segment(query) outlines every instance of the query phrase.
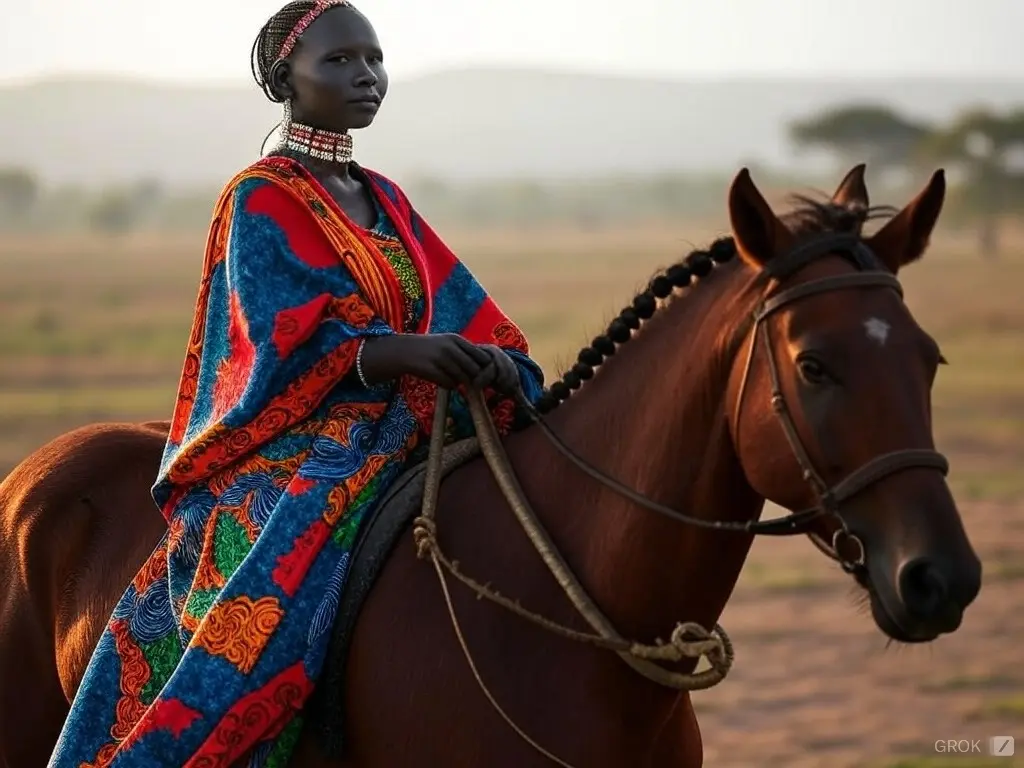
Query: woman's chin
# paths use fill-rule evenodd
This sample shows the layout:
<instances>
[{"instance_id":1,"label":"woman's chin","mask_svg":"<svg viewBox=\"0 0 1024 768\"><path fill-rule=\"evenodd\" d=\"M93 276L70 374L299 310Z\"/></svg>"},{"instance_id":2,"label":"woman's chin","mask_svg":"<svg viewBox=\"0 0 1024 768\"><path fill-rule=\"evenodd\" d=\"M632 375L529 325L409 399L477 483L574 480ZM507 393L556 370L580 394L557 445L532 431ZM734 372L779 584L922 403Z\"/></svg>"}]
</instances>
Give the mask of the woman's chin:
<instances>
[{"instance_id":1,"label":"woman's chin","mask_svg":"<svg viewBox=\"0 0 1024 768\"><path fill-rule=\"evenodd\" d=\"M374 122L379 110L379 106L372 105L368 105L364 108L352 109L348 110L344 123L346 126L345 130L360 130L368 127Z\"/></svg>"}]
</instances>

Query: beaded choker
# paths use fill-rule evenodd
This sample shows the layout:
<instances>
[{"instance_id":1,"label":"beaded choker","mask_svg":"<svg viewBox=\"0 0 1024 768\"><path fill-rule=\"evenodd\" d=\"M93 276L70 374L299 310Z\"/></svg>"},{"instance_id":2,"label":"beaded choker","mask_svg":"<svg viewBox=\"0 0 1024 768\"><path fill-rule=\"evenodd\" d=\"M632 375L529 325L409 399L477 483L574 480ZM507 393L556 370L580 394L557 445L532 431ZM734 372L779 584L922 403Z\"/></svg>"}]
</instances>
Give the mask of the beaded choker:
<instances>
[{"instance_id":1,"label":"beaded choker","mask_svg":"<svg viewBox=\"0 0 1024 768\"><path fill-rule=\"evenodd\" d=\"M301 124L293 123L288 126L284 144L287 148L295 152L304 154L322 160L339 163L348 163L352 158L353 141L350 134L317 129Z\"/></svg>"}]
</instances>

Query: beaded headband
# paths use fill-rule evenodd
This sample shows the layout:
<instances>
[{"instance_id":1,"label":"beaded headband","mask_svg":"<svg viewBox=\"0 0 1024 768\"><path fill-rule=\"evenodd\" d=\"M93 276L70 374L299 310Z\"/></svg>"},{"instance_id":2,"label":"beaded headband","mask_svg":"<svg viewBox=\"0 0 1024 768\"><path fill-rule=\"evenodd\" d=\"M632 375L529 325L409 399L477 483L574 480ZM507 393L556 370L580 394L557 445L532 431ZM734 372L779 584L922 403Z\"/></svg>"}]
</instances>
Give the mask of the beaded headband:
<instances>
[{"instance_id":1,"label":"beaded headband","mask_svg":"<svg viewBox=\"0 0 1024 768\"><path fill-rule=\"evenodd\" d=\"M314 7L300 18L285 40L278 55L279 60L287 57L292 51L302 33L324 12L333 7L350 5L349 0L317 0Z\"/></svg>"}]
</instances>

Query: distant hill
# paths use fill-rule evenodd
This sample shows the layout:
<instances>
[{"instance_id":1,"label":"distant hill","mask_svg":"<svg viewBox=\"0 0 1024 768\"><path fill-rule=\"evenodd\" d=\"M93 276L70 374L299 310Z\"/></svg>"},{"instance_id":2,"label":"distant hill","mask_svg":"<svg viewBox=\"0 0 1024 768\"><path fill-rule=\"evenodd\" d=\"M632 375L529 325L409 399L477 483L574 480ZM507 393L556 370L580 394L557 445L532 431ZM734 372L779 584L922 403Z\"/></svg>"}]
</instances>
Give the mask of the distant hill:
<instances>
[{"instance_id":1,"label":"distant hill","mask_svg":"<svg viewBox=\"0 0 1024 768\"><path fill-rule=\"evenodd\" d=\"M482 69L445 72L392 83L391 93L374 127L357 135L357 157L365 164L404 180L421 174L456 180L517 176L554 177L605 175L611 172L719 171L747 163L790 165L793 161L784 130L787 121L827 106L861 99L882 100L920 117L944 119L966 106L985 104L1002 107L1024 103L1024 81L897 79L849 81L784 80L662 81L552 72ZM0 165L26 164L51 183L107 182L152 177L169 184L218 185L257 156L262 139L279 118L279 107L266 102L255 86L205 87L127 80L85 78L41 80L27 85L0 87Z\"/></svg>"}]
</instances>

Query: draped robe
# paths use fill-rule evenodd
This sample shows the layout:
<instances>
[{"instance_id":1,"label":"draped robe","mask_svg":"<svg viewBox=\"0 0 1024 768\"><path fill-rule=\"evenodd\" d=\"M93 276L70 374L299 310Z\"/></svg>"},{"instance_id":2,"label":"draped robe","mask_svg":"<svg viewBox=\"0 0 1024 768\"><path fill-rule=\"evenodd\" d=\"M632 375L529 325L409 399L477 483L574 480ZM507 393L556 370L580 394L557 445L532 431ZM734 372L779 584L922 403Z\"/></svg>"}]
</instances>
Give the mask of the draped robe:
<instances>
[{"instance_id":1,"label":"draped robe","mask_svg":"<svg viewBox=\"0 0 1024 768\"><path fill-rule=\"evenodd\" d=\"M358 168L415 269L416 298L370 234L350 220L312 175L292 160L273 156L255 163L230 181L216 204L207 244L198 298L168 439L152 494L168 523L167 532L121 597L92 657L51 761L51 766L228 766L243 757L252 768L285 765L301 727L301 710L321 669L356 533L390 482L425 451L437 387L411 376L366 388L355 373L354 362L361 339L397 333L458 333L473 342L500 345L517 365L524 393L533 402L541 395L542 375L521 332L414 209L398 186L376 172ZM500 431L508 432L519 420L513 400L488 391L487 400ZM447 438L467 435L471 427L463 400L456 396Z\"/></svg>"}]
</instances>

